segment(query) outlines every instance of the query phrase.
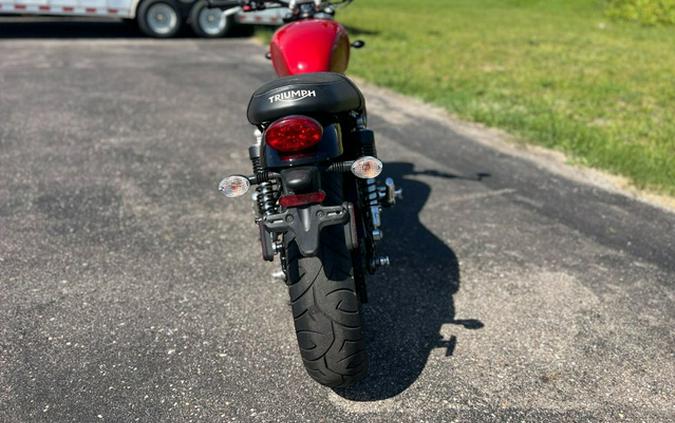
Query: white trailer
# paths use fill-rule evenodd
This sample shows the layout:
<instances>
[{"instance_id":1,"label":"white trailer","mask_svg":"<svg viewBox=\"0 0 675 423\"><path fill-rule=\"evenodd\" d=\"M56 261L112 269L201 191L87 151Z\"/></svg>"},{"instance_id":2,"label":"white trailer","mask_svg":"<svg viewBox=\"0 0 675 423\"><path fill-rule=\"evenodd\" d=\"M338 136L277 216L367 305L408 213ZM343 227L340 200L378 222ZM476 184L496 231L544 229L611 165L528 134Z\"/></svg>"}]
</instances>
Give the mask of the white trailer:
<instances>
[{"instance_id":1,"label":"white trailer","mask_svg":"<svg viewBox=\"0 0 675 423\"><path fill-rule=\"evenodd\" d=\"M141 30L148 35L161 38L172 37L180 30L183 24L189 24L197 35L204 37L220 37L226 35L236 23L249 23L263 25L277 25L282 22L280 11L242 14L235 16L224 16L221 10L208 8L205 0L0 0L0 14L107 17L136 20Z\"/></svg>"}]
</instances>

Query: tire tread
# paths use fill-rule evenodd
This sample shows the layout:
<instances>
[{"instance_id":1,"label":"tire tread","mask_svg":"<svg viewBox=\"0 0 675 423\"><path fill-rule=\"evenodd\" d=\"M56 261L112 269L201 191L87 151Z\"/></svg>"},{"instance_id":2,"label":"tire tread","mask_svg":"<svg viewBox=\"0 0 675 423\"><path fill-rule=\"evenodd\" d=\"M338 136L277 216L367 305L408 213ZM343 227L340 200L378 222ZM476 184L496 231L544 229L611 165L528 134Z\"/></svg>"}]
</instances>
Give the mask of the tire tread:
<instances>
[{"instance_id":1,"label":"tire tread","mask_svg":"<svg viewBox=\"0 0 675 423\"><path fill-rule=\"evenodd\" d=\"M357 382L367 374L368 364L360 305L353 276L353 265L350 253L345 244L343 227L339 226L325 227L320 235L320 245L318 257L303 257L292 239L287 241L288 285L296 333L304 366L311 377L323 385L335 388L344 388ZM342 181L334 178L323 183L323 188L327 194L327 203L341 204Z\"/></svg>"}]
</instances>

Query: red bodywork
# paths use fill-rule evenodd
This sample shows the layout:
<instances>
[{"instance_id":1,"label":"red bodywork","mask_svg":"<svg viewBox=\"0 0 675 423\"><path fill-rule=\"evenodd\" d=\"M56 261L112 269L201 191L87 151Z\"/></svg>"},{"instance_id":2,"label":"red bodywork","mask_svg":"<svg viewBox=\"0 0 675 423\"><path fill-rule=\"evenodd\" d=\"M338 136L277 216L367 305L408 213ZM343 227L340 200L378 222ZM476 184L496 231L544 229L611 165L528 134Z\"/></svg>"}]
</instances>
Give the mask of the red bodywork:
<instances>
[{"instance_id":1,"label":"red bodywork","mask_svg":"<svg viewBox=\"0 0 675 423\"><path fill-rule=\"evenodd\" d=\"M331 72L344 73L348 66L350 51L350 42L345 28L337 22L330 20L304 20L288 24L279 29L274 35L271 44L271 56L276 73L280 76L286 76L316 72Z\"/></svg>"}]
</instances>

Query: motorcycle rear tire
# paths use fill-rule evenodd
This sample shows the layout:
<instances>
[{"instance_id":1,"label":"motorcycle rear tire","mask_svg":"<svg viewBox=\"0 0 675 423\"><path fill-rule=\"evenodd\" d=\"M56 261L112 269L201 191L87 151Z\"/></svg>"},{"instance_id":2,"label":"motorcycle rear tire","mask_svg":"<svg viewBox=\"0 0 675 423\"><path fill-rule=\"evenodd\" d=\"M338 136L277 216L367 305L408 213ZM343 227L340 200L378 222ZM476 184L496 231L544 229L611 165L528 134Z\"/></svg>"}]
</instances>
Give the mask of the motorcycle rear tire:
<instances>
[{"instance_id":1,"label":"motorcycle rear tire","mask_svg":"<svg viewBox=\"0 0 675 423\"><path fill-rule=\"evenodd\" d=\"M320 245L318 257L303 257L293 239L286 239L286 252L289 290L296 333L304 366L311 377L321 384L333 388L343 388L352 385L367 375L368 364L361 308L353 276L353 265L351 255L345 243L343 226L331 226L323 229L320 235ZM327 203L340 204L342 199L342 175L325 175L323 187L327 194Z\"/></svg>"}]
</instances>

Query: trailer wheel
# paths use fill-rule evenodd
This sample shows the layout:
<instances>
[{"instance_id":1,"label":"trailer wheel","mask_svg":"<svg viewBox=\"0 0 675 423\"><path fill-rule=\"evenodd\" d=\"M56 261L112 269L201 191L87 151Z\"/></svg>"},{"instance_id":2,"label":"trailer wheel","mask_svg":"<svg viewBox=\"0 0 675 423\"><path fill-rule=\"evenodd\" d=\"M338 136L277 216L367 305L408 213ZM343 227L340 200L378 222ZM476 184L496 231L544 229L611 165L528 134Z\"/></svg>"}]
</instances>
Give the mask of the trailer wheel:
<instances>
[{"instance_id":1,"label":"trailer wheel","mask_svg":"<svg viewBox=\"0 0 675 423\"><path fill-rule=\"evenodd\" d=\"M177 5L174 0L144 0L141 4L138 10L137 17L138 25L142 32L149 36L159 38L168 38L172 37L179 31L182 24L182 19Z\"/></svg>"},{"instance_id":2,"label":"trailer wheel","mask_svg":"<svg viewBox=\"0 0 675 423\"><path fill-rule=\"evenodd\" d=\"M216 38L221 37L229 33L234 23L234 16L223 16L222 10L208 8L207 4L205 0L200 0L193 5L190 14L190 23L194 31L198 36L208 38Z\"/></svg>"}]
</instances>

